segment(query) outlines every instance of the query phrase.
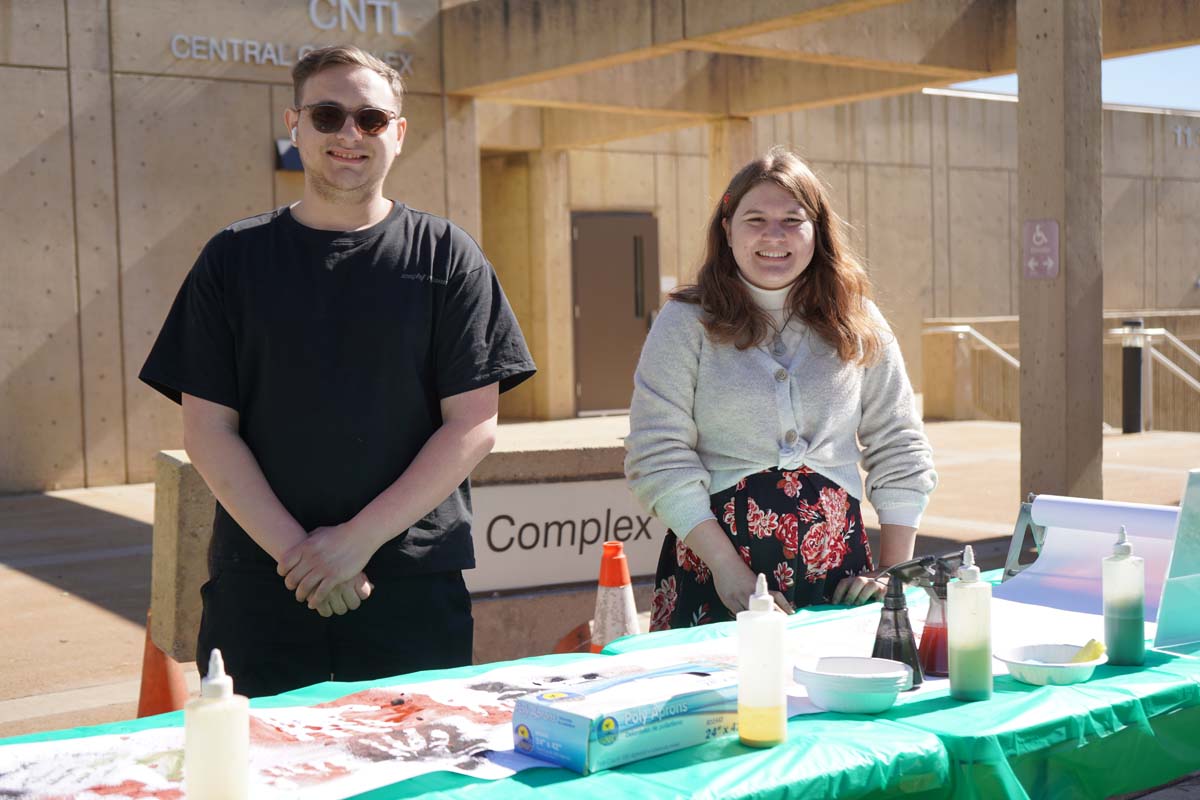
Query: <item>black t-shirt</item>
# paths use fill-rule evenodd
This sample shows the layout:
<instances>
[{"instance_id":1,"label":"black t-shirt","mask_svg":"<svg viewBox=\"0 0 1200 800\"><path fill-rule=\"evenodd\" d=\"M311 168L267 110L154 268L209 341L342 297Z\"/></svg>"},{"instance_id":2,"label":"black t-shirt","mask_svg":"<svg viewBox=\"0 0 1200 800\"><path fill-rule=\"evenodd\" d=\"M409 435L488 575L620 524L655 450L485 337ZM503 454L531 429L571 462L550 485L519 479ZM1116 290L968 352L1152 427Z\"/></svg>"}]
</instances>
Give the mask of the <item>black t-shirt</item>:
<instances>
[{"instance_id":1,"label":"black t-shirt","mask_svg":"<svg viewBox=\"0 0 1200 800\"><path fill-rule=\"evenodd\" d=\"M515 318L493 270L471 237L447 220L395 203L387 219L363 231L320 231L299 224L286 207L232 224L209 241L185 280L139 378L177 403L184 392L237 410L241 434L280 501L306 530L346 522L399 477L441 423L440 399L498 382L502 392L531 376L536 370ZM468 480L409 530L386 543L368 563L368 574L414 574L474 567ZM212 566L233 562L273 568L274 563L218 503L210 552Z\"/></svg>"}]
</instances>

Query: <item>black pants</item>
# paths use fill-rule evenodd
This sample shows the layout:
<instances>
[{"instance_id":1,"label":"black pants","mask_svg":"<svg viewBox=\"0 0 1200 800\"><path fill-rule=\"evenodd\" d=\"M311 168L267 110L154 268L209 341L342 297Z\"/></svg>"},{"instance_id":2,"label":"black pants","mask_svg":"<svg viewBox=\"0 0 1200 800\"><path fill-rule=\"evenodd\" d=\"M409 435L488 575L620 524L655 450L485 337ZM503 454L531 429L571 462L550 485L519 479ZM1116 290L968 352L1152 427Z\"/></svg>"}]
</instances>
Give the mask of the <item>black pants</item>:
<instances>
[{"instance_id":1,"label":"black pants","mask_svg":"<svg viewBox=\"0 0 1200 800\"><path fill-rule=\"evenodd\" d=\"M198 666L202 675L206 674L211 650L219 647L236 692L252 697L276 694L327 680L353 681L383 678L421 670L469 665L472 661L473 627L470 597L460 571L414 576L372 578L374 592L359 608L344 615L324 618L298 601L277 574L255 567L215 564L211 579L202 587L203 611L197 646Z\"/></svg>"}]
</instances>

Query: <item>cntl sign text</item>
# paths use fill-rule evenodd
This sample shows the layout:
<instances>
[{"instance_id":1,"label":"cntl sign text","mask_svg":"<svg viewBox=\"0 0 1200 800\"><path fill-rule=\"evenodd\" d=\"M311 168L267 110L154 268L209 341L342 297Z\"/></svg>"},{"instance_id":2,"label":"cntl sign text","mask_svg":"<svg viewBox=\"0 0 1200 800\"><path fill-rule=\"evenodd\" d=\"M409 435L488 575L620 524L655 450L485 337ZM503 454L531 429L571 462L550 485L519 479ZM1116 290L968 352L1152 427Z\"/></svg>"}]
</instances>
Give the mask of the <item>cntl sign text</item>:
<instances>
[{"instance_id":1,"label":"cntl sign text","mask_svg":"<svg viewBox=\"0 0 1200 800\"><path fill-rule=\"evenodd\" d=\"M170 51L175 58L185 60L216 61L289 67L308 52L324 45L310 43L295 45L284 42L245 38L176 34L170 38ZM313 26L322 31L340 30L345 32L414 38L412 34L405 28L400 0L310 0L307 4L309 19ZM392 50L375 54L404 75L412 75L413 53L400 50Z\"/></svg>"},{"instance_id":2,"label":"cntl sign text","mask_svg":"<svg viewBox=\"0 0 1200 800\"><path fill-rule=\"evenodd\" d=\"M390 34L400 36L412 35L404 28L399 0L309 0L309 16L313 25L322 30L330 30L339 29L343 31L357 30L362 33Z\"/></svg>"}]
</instances>

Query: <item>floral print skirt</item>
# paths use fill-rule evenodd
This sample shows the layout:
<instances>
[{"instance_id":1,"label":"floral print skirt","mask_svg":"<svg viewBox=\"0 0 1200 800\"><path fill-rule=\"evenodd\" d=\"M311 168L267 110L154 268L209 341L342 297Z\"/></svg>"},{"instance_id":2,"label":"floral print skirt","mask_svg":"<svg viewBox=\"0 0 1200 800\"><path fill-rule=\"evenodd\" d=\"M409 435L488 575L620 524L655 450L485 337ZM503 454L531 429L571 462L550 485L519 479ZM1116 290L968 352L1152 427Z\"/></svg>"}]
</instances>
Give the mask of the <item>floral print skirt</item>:
<instances>
[{"instance_id":1,"label":"floral print skirt","mask_svg":"<svg viewBox=\"0 0 1200 800\"><path fill-rule=\"evenodd\" d=\"M794 607L827 603L840 580L872 569L872 559L858 500L834 482L804 466L795 472L772 468L750 476L711 497L713 513L747 565L756 573L765 573L770 590L779 590ZM651 630L688 627L733 619L733 615L719 599L708 567L675 534L668 530L659 559L654 590Z\"/></svg>"}]
</instances>

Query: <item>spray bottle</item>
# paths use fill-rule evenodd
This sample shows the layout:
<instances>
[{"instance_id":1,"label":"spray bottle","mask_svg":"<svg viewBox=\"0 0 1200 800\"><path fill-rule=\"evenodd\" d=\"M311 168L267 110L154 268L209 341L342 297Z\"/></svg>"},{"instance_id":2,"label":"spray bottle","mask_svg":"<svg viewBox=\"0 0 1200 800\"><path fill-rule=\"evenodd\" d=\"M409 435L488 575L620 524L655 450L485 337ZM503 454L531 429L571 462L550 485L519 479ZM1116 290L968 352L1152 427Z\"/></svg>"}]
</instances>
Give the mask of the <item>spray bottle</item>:
<instances>
[{"instance_id":1,"label":"spray bottle","mask_svg":"<svg viewBox=\"0 0 1200 800\"><path fill-rule=\"evenodd\" d=\"M917 583L927 576L934 558L927 556L895 565L887 570L889 580L872 653L873 657L894 660L908 665L912 670L912 684L914 689L922 683L923 675L920 658L908 613L904 591L906 583Z\"/></svg>"},{"instance_id":2,"label":"spray bottle","mask_svg":"<svg viewBox=\"0 0 1200 800\"><path fill-rule=\"evenodd\" d=\"M959 580L947 586L948 638L948 662L951 698L963 701L987 700L991 697L993 685L990 611L991 585L980 580L980 569L975 565L973 548L969 544L964 548L962 565L957 572Z\"/></svg>"},{"instance_id":3,"label":"spray bottle","mask_svg":"<svg viewBox=\"0 0 1200 800\"><path fill-rule=\"evenodd\" d=\"M932 582L921 582L929 595L929 607L924 627L920 636L919 657L922 670L925 676L945 677L949 674L948 661L948 637L946 611L948 584L962 560L962 551L937 557L933 569Z\"/></svg>"},{"instance_id":4,"label":"spray bottle","mask_svg":"<svg viewBox=\"0 0 1200 800\"><path fill-rule=\"evenodd\" d=\"M1144 559L1133 555L1132 543L1128 541L1126 528L1122 525L1112 555L1102 560L1102 585L1105 638L1109 665L1138 666L1144 663L1145 636L1144 627L1145 582Z\"/></svg>"},{"instance_id":5,"label":"spray bottle","mask_svg":"<svg viewBox=\"0 0 1200 800\"><path fill-rule=\"evenodd\" d=\"M749 610L737 614L738 662L738 726L741 743L754 747L770 747L786 741L787 708L784 645L786 626L785 615L775 610L775 600L768 591L765 575L760 573L757 578L755 593L749 598Z\"/></svg>"},{"instance_id":6,"label":"spray bottle","mask_svg":"<svg viewBox=\"0 0 1200 800\"><path fill-rule=\"evenodd\" d=\"M201 681L201 697L185 705L185 740L184 773L188 800L243 800L248 797L249 769L249 731L248 698L233 693L233 681L225 672L221 652L214 648L211 652L207 676Z\"/></svg>"}]
</instances>

